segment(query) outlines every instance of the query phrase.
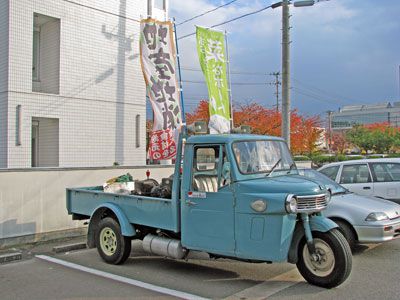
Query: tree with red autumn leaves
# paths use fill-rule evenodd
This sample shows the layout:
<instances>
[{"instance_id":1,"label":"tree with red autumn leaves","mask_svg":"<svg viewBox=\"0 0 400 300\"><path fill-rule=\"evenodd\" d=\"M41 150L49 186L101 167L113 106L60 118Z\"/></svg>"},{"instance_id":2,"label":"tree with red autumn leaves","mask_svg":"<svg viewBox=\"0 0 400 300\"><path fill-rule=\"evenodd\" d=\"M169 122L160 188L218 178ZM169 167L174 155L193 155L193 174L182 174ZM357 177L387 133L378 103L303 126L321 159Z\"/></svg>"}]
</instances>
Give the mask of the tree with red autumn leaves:
<instances>
[{"instance_id":1,"label":"tree with red autumn leaves","mask_svg":"<svg viewBox=\"0 0 400 300\"><path fill-rule=\"evenodd\" d=\"M279 136L281 135L281 114L274 109L269 109L257 103L250 103L235 107L233 112L234 126L237 127L241 125L248 125L252 127L252 133L257 134ZM320 125L320 120L318 116L310 117L301 116L295 109L291 114L291 148L292 152L297 154L312 153L316 150L322 131L318 126ZM202 100L194 111L193 113L186 113L187 123L190 124L198 120L208 121L209 119L208 101Z\"/></svg>"},{"instance_id":2,"label":"tree with red autumn leaves","mask_svg":"<svg viewBox=\"0 0 400 300\"><path fill-rule=\"evenodd\" d=\"M330 149L336 153L343 154L348 147L349 147L349 143L346 138L345 134L342 132L337 132L332 134L330 142Z\"/></svg>"},{"instance_id":3,"label":"tree with red autumn leaves","mask_svg":"<svg viewBox=\"0 0 400 300\"><path fill-rule=\"evenodd\" d=\"M209 117L209 112L208 101L206 100L201 100L198 105L193 112L194 113L186 113L186 122L187 124L191 124L196 121L207 121L208 123Z\"/></svg>"}]
</instances>

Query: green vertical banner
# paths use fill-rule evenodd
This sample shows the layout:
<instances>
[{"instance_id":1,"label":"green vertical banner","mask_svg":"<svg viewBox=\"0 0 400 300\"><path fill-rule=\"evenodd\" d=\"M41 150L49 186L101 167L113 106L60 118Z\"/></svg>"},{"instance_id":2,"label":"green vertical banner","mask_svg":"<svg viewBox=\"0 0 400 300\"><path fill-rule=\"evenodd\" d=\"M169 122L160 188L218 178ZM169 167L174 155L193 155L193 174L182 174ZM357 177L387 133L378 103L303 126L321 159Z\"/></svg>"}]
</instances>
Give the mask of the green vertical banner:
<instances>
[{"instance_id":1,"label":"green vertical banner","mask_svg":"<svg viewBox=\"0 0 400 300\"><path fill-rule=\"evenodd\" d=\"M230 104L226 70L225 37L222 32L215 31L200 27L197 27L196 33L197 41L197 48L200 64L207 84L209 96L209 108L210 118L209 125L210 133L230 133Z\"/></svg>"}]
</instances>

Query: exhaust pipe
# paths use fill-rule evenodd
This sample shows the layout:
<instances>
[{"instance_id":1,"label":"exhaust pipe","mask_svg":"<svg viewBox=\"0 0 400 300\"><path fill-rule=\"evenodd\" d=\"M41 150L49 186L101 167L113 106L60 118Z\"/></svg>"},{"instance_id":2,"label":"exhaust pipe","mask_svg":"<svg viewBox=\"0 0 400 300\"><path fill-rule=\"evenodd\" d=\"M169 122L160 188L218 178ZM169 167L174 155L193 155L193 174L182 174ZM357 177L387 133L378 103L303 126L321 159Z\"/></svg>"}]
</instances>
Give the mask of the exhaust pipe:
<instances>
[{"instance_id":1,"label":"exhaust pipe","mask_svg":"<svg viewBox=\"0 0 400 300\"><path fill-rule=\"evenodd\" d=\"M172 239L164 237L161 237L150 234L147 234L143 240L143 248L146 252L157 255L170 257L177 259L181 259L185 257L187 250L182 247L180 240Z\"/></svg>"}]
</instances>

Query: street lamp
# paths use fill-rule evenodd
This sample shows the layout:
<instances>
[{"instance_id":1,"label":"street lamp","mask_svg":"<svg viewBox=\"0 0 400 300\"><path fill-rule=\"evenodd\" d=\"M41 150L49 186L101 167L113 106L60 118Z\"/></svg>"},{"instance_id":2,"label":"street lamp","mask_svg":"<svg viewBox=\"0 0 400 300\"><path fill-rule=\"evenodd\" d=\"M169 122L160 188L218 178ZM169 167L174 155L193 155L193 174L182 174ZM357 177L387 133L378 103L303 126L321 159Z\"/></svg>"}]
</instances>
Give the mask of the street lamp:
<instances>
[{"instance_id":1,"label":"street lamp","mask_svg":"<svg viewBox=\"0 0 400 300\"><path fill-rule=\"evenodd\" d=\"M288 0L283 0L283 1L272 4L271 8L275 9L276 8L282 6L282 127L281 125L282 131L281 132L282 136L287 143L290 148L290 37L289 32L290 28L289 21L290 16L289 13L289 4L292 3ZM309 0L305 1L297 1L293 2L294 7L298 7L311 6L315 4L319 0Z\"/></svg>"}]
</instances>

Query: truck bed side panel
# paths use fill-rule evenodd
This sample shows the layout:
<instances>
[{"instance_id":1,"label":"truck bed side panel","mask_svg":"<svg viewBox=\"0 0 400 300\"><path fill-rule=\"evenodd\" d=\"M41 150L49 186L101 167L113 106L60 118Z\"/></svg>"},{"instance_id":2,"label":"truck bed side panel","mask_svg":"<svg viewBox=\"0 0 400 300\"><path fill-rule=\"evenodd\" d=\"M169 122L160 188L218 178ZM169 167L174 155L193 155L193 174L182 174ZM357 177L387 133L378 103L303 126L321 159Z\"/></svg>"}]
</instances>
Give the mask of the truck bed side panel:
<instances>
[{"instance_id":1,"label":"truck bed side panel","mask_svg":"<svg viewBox=\"0 0 400 300\"><path fill-rule=\"evenodd\" d=\"M101 187L91 187L87 188L83 188L67 189L67 209L69 214L74 214L85 215L90 217L98 207L105 203L112 203L120 207L121 209L127 217L130 223L144 225L156 228L175 231L177 227L176 220L173 215L173 204L171 199L166 199L140 196L130 195L121 195L108 193L104 193Z\"/></svg>"}]
</instances>

